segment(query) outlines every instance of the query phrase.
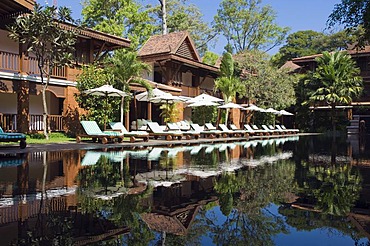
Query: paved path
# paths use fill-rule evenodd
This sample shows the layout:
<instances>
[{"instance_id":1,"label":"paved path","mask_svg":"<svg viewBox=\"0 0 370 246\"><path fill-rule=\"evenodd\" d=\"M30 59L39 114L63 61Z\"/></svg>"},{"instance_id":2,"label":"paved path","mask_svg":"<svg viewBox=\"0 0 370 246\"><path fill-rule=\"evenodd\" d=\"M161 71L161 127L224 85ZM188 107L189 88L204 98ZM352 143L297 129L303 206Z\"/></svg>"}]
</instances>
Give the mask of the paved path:
<instances>
[{"instance_id":1,"label":"paved path","mask_svg":"<svg viewBox=\"0 0 370 246\"><path fill-rule=\"evenodd\" d=\"M20 149L18 144L4 145L0 145L0 155L8 154L27 153L31 152L52 151L59 151L84 149L85 150L93 149L112 148L140 149L149 147L158 146L164 146L168 147L182 145L195 145L207 143L234 142L243 141L247 141L248 139L244 137L234 137L232 138L219 138L213 139L203 138L188 140L173 140L171 141L150 139L148 142L138 141L134 143L127 142L125 141L121 143L111 143L105 144L97 143L93 143L89 141L78 143L74 141L67 142L61 143L39 144L28 144L25 149ZM258 139L280 138L287 137L295 136L312 135L318 135L314 133L298 133L300 134L288 135L258 136L249 137L249 140Z\"/></svg>"}]
</instances>

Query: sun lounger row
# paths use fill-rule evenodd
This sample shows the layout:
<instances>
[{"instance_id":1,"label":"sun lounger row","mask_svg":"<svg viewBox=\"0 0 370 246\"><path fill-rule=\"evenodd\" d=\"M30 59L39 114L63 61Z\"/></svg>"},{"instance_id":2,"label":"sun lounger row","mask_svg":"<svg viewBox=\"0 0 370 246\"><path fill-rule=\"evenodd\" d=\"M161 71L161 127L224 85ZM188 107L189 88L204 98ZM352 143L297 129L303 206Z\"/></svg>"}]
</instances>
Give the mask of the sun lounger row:
<instances>
[{"instance_id":1,"label":"sun lounger row","mask_svg":"<svg viewBox=\"0 0 370 246\"><path fill-rule=\"evenodd\" d=\"M244 129L238 129L235 125L231 124L229 129L225 124L219 124L219 130L212 123L208 123L203 126L196 124L189 124L189 129L185 128L181 129L179 125L175 123L167 123L166 126L162 126L155 122L147 122L147 131L128 131L121 122L113 122L109 123L111 130L105 131L101 131L101 130L95 121L81 121L81 124L86 134L80 134L76 137L76 141L80 142L82 137L92 138L93 141L99 140L104 144L110 141L116 141L121 142L125 137L129 137L131 143L141 138L144 141L149 141L150 136L157 139L162 137L167 140L180 140L184 138L188 139L197 139L201 136L207 138L247 137L250 135L267 135L293 133L298 130L292 129L287 129L280 126L275 127L263 125L261 130L255 125L244 125Z\"/></svg>"}]
</instances>

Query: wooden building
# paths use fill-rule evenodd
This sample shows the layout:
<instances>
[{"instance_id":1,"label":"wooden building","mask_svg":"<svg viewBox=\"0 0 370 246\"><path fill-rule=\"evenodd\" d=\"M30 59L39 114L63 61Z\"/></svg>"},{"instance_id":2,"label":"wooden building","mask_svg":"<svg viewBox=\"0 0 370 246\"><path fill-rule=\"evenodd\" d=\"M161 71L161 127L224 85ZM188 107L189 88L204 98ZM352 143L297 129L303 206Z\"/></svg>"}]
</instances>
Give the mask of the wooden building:
<instances>
[{"instance_id":1,"label":"wooden building","mask_svg":"<svg viewBox=\"0 0 370 246\"><path fill-rule=\"evenodd\" d=\"M21 132L38 131L43 130L42 114L43 114L41 91L42 87L36 60L32 55L27 53L22 45L12 40L8 36L7 25L12 23L18 15L32 11L35 2L32 0L5 0L0 2L0 99L0 124L3 129L7 131L17 131ZM81 66L92 63L101 54L117 49L130 47L130 40L85 28L79 30L76 44L75 45L75 63L70 67L55 68L52 72L52 77L49 85L47 89L47 102L49 114L50 128L51 131L64 131L71 128L78 120L80 111L73 95L79 91L76 88L76 78L81 72ZM61 28L70 29L74 28L73 25L63 24Z\"/></svg>"}]
</instances>

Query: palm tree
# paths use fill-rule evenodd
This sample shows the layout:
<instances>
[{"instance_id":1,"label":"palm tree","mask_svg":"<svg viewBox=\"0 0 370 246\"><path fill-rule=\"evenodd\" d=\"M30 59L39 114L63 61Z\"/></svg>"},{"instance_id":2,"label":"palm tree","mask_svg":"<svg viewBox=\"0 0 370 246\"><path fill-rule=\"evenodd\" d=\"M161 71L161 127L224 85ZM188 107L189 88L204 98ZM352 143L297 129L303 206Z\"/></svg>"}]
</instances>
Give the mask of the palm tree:
<instances>
[{"instance_id":1,"label":"palm tree","mask_svg":"<svg viewBox=\"0 0 370 246\"><path fill-rule=\"evenodd\" d=\"M118 89L128 92L130 91L129 84L136 83L141 85L149 91L151 90L150 84L145 80L141 78L143 72L145 71L149 72L151 68L150 65L141 61L137 57L137 53L134 51L124 50L120 50L115 52L114 56L107 60L108 68L114 77L114 86ZM123 98L122 101L123 104Z\"/></svg>"},{"instance_id":2,"label":"palm tree","mask_svg":"<svg viewBox=\"0 0 370 246\"><path fill-rule=\"evenodd\" d=\"M218 89L221 91L225 104L231 102L235 99L237 93L243 92L242 91L242 84L239 78L234 75L234 61L232 55L228 52L226 52L223 56L222 58L220 67L221 75L215 82L215 90ZM229 109L226 109L225 122L225 124L227 124Z\"/></svg>"},{"instance_id":3,"label":"palm tree","mask_svg":"<svg viewBox=\"0 0 370 246\"><path fill-rule=\"evenodd\" d=\"M350 104L354 98L359 96L363 88L362 83L362 79L359 75L361 70L356 65L355 61L351 59L351 56L343 52L333 52L335 53L324 52L322 56L317 58L316 59L318 66L316 70L308 81L315 88L310 94L308 102L322 101L327 103L331 108L331 117L333 133L335 133L336 122L335 121L335 110L337 105L344 104Z\"/></svg>"}]
</instances>

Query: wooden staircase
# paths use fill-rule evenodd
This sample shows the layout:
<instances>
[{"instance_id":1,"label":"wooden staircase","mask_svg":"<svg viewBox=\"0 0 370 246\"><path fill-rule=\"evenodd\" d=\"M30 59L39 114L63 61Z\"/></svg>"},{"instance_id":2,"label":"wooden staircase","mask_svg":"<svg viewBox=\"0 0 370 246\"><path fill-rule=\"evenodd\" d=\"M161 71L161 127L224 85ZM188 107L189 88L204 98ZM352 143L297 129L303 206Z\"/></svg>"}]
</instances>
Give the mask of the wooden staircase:
<instances>
[{"instance_id":1,"label":"wooden staircase","mask_svg":"<svg viewBox=\"0 0 370 246\"><path fill-rule=\"evenodd\" d=\"M359 134L360 120L360 116L358 115L353 115L353 117L351 121L350 119L350 124L351 125L347 126L347 134L351 135L352 134Z\"/></svg>"}]
</instances>

